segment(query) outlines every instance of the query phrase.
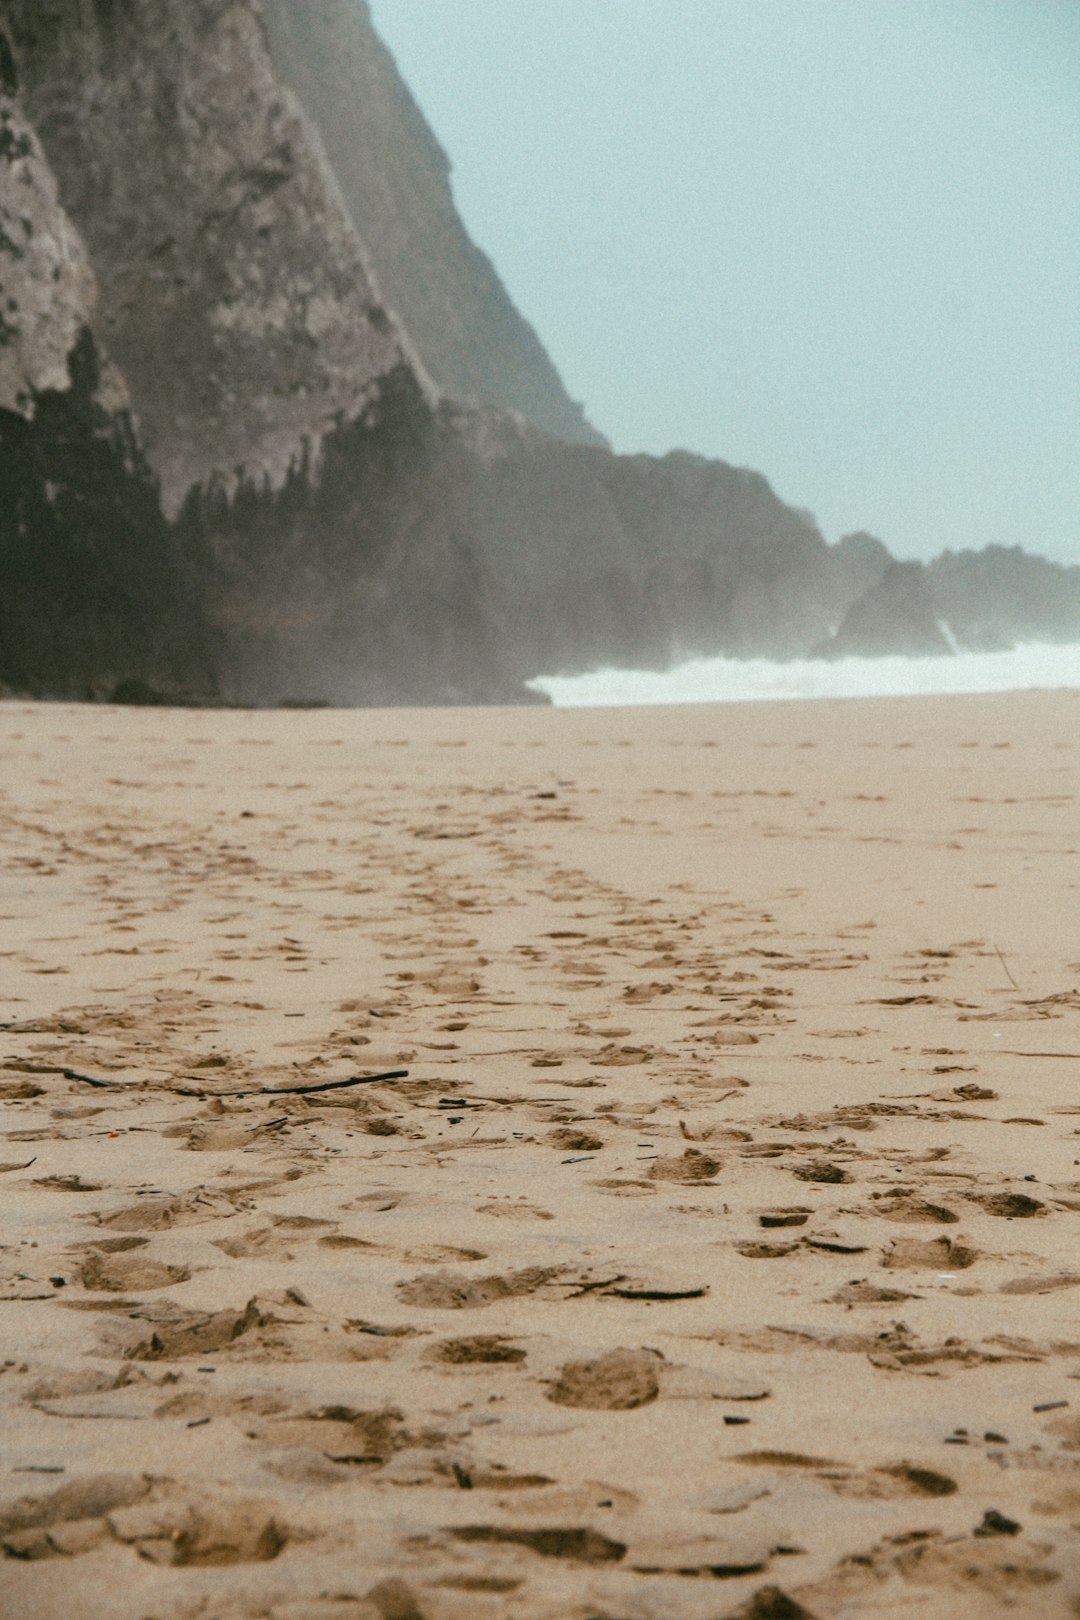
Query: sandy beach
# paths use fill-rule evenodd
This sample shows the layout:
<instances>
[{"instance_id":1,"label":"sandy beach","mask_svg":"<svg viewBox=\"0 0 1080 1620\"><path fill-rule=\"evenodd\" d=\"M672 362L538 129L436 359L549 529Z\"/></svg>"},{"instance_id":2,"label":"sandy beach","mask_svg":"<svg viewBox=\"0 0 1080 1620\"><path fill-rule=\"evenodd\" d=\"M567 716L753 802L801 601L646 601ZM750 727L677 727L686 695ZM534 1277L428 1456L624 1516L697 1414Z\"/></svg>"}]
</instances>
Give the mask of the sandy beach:
<instances>
[{"instance_id":1,"label":"sandy beach","mask_svg":"<svg viewBox=\"0 0 1080 1620\"><path fill-rule=\"evenodd\" d=\"M0 1401L0 1616L21 1620L839 1620L872 1615L954 1620L1080 1614L1080 966L1077 783L1080 692L653 709L210 712L3 703L0 707L0 1100ZM401 1069L407 1078L291 1091Z\"/></svg>"}]
</instances>

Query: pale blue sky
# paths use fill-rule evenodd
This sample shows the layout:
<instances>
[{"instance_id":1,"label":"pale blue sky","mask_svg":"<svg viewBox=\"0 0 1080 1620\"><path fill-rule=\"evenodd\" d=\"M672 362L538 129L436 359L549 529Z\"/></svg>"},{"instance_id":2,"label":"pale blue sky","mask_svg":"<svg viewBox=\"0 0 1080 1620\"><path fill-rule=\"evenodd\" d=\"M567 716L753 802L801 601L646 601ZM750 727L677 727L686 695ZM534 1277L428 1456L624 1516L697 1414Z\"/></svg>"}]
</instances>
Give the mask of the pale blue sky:
<instances>
[{"instance_id":1,"label":"pale blue sky","mask_svg":"<svg viewBox=\"0 0 1080 1620\"><path fill-rule=\"evenodd\" d=\"M590 416L620 451L688 448L764 471L784 499L813 511L828 537L867 527L903 556L999 542L1080 563L1080 0L371 0L376 23L452 161L458 208Z\"/></svg>"}]
</instances>

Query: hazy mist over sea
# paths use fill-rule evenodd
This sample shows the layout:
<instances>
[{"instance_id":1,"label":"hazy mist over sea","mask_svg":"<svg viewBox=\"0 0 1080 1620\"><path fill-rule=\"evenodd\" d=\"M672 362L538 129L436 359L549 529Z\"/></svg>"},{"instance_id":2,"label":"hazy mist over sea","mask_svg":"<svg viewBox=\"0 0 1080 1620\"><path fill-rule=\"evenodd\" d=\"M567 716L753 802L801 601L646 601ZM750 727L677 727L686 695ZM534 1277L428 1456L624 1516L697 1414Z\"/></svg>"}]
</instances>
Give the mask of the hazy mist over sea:
<instances>
[{"instance_id":1,"label":"hazy mist over sea","mask_svg":"<svg viewBox=\"0 0 1080 1620\"><path fill-rule=\"evenodd\" d=\"M542 677L528 683L561 707L616 706L771 700L976 693L1039 689L1080 689L1080 645L1032 645L1005 651L914 658L901 656L779 662L761 659L698 658L665 672L607 669L570 677Z\"/></svg>"}]
</instances>

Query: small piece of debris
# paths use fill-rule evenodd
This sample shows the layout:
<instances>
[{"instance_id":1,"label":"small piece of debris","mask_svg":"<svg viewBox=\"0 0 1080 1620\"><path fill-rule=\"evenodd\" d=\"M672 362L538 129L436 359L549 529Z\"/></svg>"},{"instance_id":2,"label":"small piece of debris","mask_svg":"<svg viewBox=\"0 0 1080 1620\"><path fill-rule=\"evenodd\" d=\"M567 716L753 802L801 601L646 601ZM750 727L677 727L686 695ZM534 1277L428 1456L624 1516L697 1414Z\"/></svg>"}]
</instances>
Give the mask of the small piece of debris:
<instances>
[{"instance_id":1,"label":"small piece of debris","mask_svg":"<svg viewBox=\"0 0 1080 1620\"><path fill-rule=\"evenodd\" d=\"M973 1533L976 1537L986 1537L1003 1535L1008 1536L1016 1536L1022 1528L1019 1523L1008 1518L996 1510L990 1509L985 1512L980 1525L976 1527Z\"/></svg>"}]
</instances>

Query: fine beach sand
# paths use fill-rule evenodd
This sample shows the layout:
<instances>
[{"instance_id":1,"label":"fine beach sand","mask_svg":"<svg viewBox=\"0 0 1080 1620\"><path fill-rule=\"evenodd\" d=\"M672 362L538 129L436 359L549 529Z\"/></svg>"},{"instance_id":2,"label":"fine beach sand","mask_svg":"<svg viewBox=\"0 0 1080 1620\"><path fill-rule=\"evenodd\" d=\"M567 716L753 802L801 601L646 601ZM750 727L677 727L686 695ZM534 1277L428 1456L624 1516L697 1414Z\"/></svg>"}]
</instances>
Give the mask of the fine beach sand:
<instances>
[{"instance_id":1,"label":"fine beach sand","mask_svg":"<svg viewBox=\"0 0 1080 1620\"><path fill-rule=\"evenodd\" d=\"M1080 1614L1080 965L1077 786L1080 693L606 711L183 712L7 703L1 706L0 1355L0 1615L16 1620L646 1620L1061 1617ZM307 1094L226 1096L401 1068L408 1079Z\"/></svg>"}]
</instances>

